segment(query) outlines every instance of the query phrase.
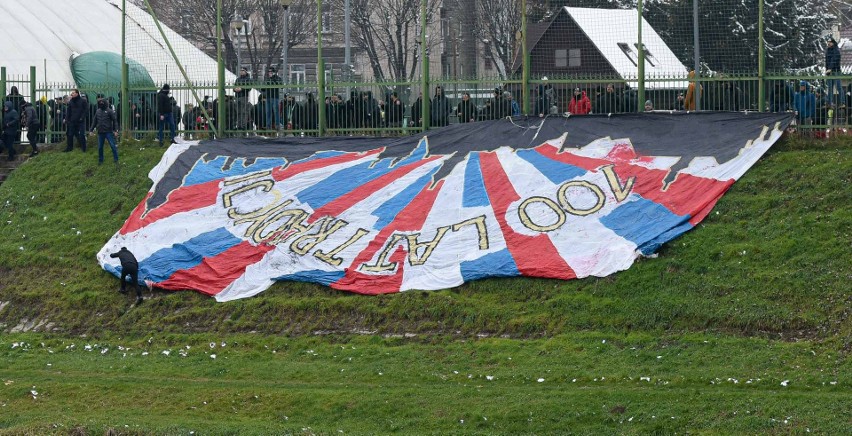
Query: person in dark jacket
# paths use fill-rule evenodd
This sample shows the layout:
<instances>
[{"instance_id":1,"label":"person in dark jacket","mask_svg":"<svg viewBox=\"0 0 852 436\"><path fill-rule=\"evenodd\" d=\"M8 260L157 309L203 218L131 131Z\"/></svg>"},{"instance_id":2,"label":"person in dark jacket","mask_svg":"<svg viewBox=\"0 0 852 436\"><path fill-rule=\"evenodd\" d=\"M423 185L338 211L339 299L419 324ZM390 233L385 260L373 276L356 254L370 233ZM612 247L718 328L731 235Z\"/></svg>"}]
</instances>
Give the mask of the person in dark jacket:
<instances>
[{"instance_id":1,"label":"person in dark jacket","mask_svg":"<svg viewBox=\"0 0 852 436\"><path fill-rule=\"evenodd\" d=\"M8 152L8 160L13 161L16 157L16 151L14 147L14 143L19 128L20 118L18 111L14 109L14 104L10 101L6 101L4 104L3 127L2 140Z\"/></svg>"},{"instance_id":2,"label":"person in dark jacket","mask_svg":"<svg viewBox=\"0 0 852 436\"><path fill-rule=\"evenodd\" d=\"M126 279L129 275L132 283L136 290L137 297L136 304L138 305L143 302L142 290L138 283L138 262L134 255L125 247L121 247L121 249L117 252L109 254L111 258L118 258L121 265L121 285L119 291L121 293L126 293Z\"/></svg>"},{"instance_id":3,"label":"person in dark jacket","mask_svg":"<svg viewBox=\"0 0 852 436\"><path fill-rule=\"evenodd\" d=\"M38 141L38 135L41 124L39 116L35 108L28 102L24 102L23 109L24 117L26 118L27 138L31 146L32 150L30 154L31 158L39 153L37 145Z\"/></svg>"},{"instance_id":4,"label":"person in dark jacket","mask_svg":"<svg viewBox=\"0 0 852 436\"><path fill-rule=\"evenodd\" d=\"M615 91L614 85L609 83L601 94L597 96L595 103L592 109L594 113L601 114L605 114L618 113L622 111L621 106L621 99Z\"/></svg>"},{"instance_id":5,"label":"person in dark jacket","mask_svg":"<svg viewBox=\"0 0 852 436\"><path fill-rule=\"evenodd\" d=\"M836 41L832 36L827 42L827 47L825 55L825 60L826 76L837 76L841 74L841 54ZM835 88L839 99L843 96L843 91L840 79L832 79L830 78L826 80L827 92L827 101L829 105L833 105L835 100L834 101Z\"/></svg>"},{"instance_id":6,"label":"person in dark jacket","mask_svg":"<svg viewBox=\"0 0 852 436\"><path fill-rule=\"evenodd\" d=\"M252 89L250 85L252 80L246 67L241 67L239 75L234 84L234 91L236 107L236 130L250 130L250 125L249 121L251 117L249 110L249 93Z\"/></svg>"},{"instance_id":7,"label":"person in dark jacket","mask_svg":"<svg viewBox=\"0 0 852 436\"><path fill-rule=\"evenodd\" d=\"M17 86L12 86L9 93L6 97L5 101L9 101L13 103L13 108L19 112L22 108L23 104L25 101L24 96L19 93Z\"/></svg>"},{"instance_id":8,"label":"person in dark jacket","mask_svg":"<svg viewBox=\"0 0 852 436\"><path fill-rule=\"evenodd\" d=\"M478 112L476 106L470 98L470 94L466 92L462 94L462 99L457 106L456 111L460 123L476 122L478 116Z\"/></svg>"},{"instance_id":9,"label":"person in dark jacket","mask_svg":"<svg viewBox=\"0 0 852 436\"><path fill-rule=\"evenodd\" d=\"M282 80L277 73L277 70L273 67L267 68L267 77L264 83L268 87L261 90L266 102L265 113L265 127L270 130L281 129L280 114L279 110L280 88L282 84Z\"/></svg>"},{"instance_id":10,"label":"person in dark jacket","mask_svg":"<svg viewBox=\"0 0 852 436\"><path fill-rule=\"evenodd\" d=\"M399 98L398 93L394 91L390 95L390 100L386 109L386 115L388 127L396 129L402 127L405 110L405 106ZM390 135L395 135L399 133L399 131L392 131Z\"/></svg>"},{"instance_id":11,"label":"person in dark jacket","mask_svg":"<svg viewBox=\"0 0 852 436\"><path fill-rule=\"evenodd\" d=\"M109 106L107 101L102 99L98 103L98 108L95 115L94 128L98 135L98 165L103 164L104 158L103 148L105 139L108 142L111 148L115 165L118 169L118 154L115 137L115 133L118 129L118 124L116 115L114 110Z\"/></svg>"},{"instance_id":12,"label":"person in dark jacket","mask_svg":"<svg viewBox=\"0 0 852 436\"><path fill-rule=\"evenodd\" d=\"M82 151L86 152L86 138L85 117L88 110L88 103L80 94L78 89L72 89L69 100L66 107L65 114L65 121L67 141L65 152L72 152L75 137L79 138Z\"/></svg>"},{"instance_id":13,"label":"person in dark jacket","mask_svg":"<svg viewBox=\"0 0 852 436\"><path fill-rule=\"evenodd\" d=\"M422 96L422 92L420 92L417 99L415 101L411 106L411 118L410 127L422 127L422 107L423 103Z\"/></svg>"},{"instance_id":14,"label":"person in dark jacket","mask_svg":"<svg viewBox=\"0 0 852 436\"><path fill-rule=\"evenodd\" d=\"M164 125L167 124L170 130L170 143L174 144L174 139L176 135L176 129L172 111L172 106L169 95L170 91L170 85L165 83L157 95L158 127L158 135L159 145L162 147L164 143L163 135Z\"/></svg>"},{"instance_id":15,"label":"person in dark jacket","mask_svg":"<svg viewBox=\"0 0 852 436\"><path fill-rule=\"evenodd\" d=\"M449 101L444 94L442 86L436 86L434 96L433 96L430 109L431 125L437 127L447 126L449 114L451 113L451 106Z\"/></svg>"}]
</instances>

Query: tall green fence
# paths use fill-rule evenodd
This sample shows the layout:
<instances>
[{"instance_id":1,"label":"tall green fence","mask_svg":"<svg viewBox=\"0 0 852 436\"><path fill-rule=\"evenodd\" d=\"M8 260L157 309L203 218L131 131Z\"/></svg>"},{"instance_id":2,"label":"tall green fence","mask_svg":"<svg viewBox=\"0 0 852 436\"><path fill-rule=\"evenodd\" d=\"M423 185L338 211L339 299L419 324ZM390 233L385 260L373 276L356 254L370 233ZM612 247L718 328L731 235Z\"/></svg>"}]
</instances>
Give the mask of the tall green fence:
<instances>
[{"instance_id":1,"label":"tall green fence","mask_svg":"<svg viewBox=\"0 0 852 436\"><path fill-rule=\"evenodd\" d=\"M852 76L824 69L827 41L832 37L845 45L836 27L848 10L829 0L812 0L804 11L795 1L673 0L668 2L632 0L302 0L126 0L122 2L122 56L126 65L147 62L154 84L137 82L125 66L120 83L88 83L80 89L92 99L99 94L112 101L120 115L123 133L140 139L157 131L156 92L169 82L177 127L186 139L228 136L402 135L449 124L472 122L515 115L574 116L586 113L620 113L650 110L803 111L798 118L800 130L814 131L851 125L846 109L852 106ZM46 141L61 140L63 99L75 83L36 83L34 66L29 77L0 77L5 90L14 85L48 113L43 128ZM809 92L814 94L814 107L802 103ZM248 78L237 79L242 68Z\"/></svg>"}]
</instances>

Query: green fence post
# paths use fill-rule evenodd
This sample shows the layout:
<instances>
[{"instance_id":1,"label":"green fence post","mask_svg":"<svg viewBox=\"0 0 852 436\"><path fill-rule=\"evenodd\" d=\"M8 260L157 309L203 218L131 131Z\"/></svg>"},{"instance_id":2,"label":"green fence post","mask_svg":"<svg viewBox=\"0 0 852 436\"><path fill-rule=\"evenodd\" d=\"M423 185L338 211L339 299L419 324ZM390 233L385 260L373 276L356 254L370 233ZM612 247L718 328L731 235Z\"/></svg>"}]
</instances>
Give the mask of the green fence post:
<instances>
[{"instance_id":1,"label":"green fence post","mask_svg":"<svg viewBox=\"0 0 852 436\"><path fill-rule=\"evenodd\" d=\"M521 0L521 16L522 20L521 27L521 48L523 57L522 74L522 91L523 89L522 98L523 99L522 108L523 114L530 114L530 92L529 88L530 84L530 54L527 48L527 25L526 0Z\"/></svg>"},{"instance_id":2,"label":"green fence post","mask_svg":"<svg viewBox=\"0 0 852 436\"><path fill-rule=\"evenodd\" d=\"M30 66L30 73L29 77L30 85L30 101L34 108L37 97L36 94L36 74L37 74L35 66Z\"/></svg>"},{"instance_id":3,"label":"green fence post","mask_svg":"<svg viewBox=\"0 0 852 436\"><path fill-rule=\"evenodd\" d=\"M1 95L6 95L6 87L7 83L6 72L6 67L0 67L0 90L3 94Z\"/></svg>"},{"instance_id":4,"label":"green fence post","mask_svg":"<svg viewBox=\"0 0 852 436\"><path fill-rule=\"evenodd\" d=\"M318 37L317 42L317 67L318 99L317 103L318 113L318 136L324 135L326 121L325 116L325 73L324 62L322 54L322 39L323 35L322 28L323 24L322 17L322 0L317 0L317 33Z\"/></svg>"},{"instance_id":5,"label":"green fence post","mask_svg":"<svg viewBox=\"0 0 852 436\"><path fill-rule=\"evenodd\" d=\"M225 90L225 67L223 62L222 51L222 0L217 0L217 18L216 29L217 53L218 87L218 101L215 126L210 126L214 129L214 133L218 139L223 138L224 128L223 128L226 117Z\"/></svg>"},{"instance_id":6,"label":"green fence post","mask_svg":"<svg viewBox=\"0 0 852 436\"><path fill-rule=\"evenodd\" d=\"M758 7L758 59L758 111L762 113L765 109L765 55L764 28L764 0L758 0Z\"/></svg>"},{"instance_id":7,"label":"green fence post","mask_svg":"<svg viewBox=\"0 0 852 436\"><path fill-rule=\"evenodd\" d=\"M431 122L430 117L430 106L429 87L430 83L429 76L429 62L428 55L429 51L427 47L427 34L426 30L427 22L426 16L427 6L427 0L421 0L421 58L422 62L421 81L422 103L421 107L422 127L423 131L427 131Z\"/></svg>"},{"instance_id":8,"label":"green fence post","mask_svg":"<svg viewBox=\"0 0 852 436\"><path fill-rule=\"evenodd\" d=\"M121 48L122 52L121 87L121 95L118 102L121 115L121 134L123 138L129 136L130 128L130 102L131 100L129 92L129 69L126 56L126 0L122 0L122 44Z\"/></svg>"},{"instance_id":9,"label":"green fence post","mask_svg":"<svg viewBox=\"0 0 852 436\"><path fill-rule=\"evenodd\" d=\"M645 92L645 52L642 37L643 7L643 0L638 0L637 8L638 12L638 72L638 112L644 112Z\"/></svg>"}]
</instances>

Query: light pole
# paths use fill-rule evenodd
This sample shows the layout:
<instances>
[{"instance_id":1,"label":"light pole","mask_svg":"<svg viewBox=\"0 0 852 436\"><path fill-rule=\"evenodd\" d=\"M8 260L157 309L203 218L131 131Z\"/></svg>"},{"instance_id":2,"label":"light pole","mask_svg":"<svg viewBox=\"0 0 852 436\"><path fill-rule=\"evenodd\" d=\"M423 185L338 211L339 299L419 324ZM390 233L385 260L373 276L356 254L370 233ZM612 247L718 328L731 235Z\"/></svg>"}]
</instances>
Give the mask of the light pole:
<instances>
[{"instance_id":1,"label":"light pole","mask_svg":"<svg viewBox=\"0 0 852 436\"><path fill-rule=\"evenodd\" d=\"M244 26L244 22L241 16L236 16L230 23L231 27L234 31L236 37L237 45L237 65L234 71L238 73L239 69L242 67L241 58L241 33Z\"/></svg>"},{"instance_id":2,"label":"light pole","mask_svg":"<svg viewBox=\"0 0 852 436\"><path fill-rule=\"evenodd\" d=\"M289 37L289 7L291 4L292 0L279 0L279 3L282 7L284 12L283 23L282 58L281 67L278 69L283 70L284 79L283 80L285 84L289 83L288 53Z\"/></svg>"}]
</instances>

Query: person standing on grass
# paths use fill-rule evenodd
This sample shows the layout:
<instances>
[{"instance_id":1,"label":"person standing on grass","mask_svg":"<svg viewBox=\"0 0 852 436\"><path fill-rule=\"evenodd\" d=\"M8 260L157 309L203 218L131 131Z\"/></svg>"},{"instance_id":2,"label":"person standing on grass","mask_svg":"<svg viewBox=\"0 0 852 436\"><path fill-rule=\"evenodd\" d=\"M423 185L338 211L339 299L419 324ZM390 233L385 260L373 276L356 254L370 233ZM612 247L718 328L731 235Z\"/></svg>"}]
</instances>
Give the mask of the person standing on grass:
<instances>
[{"instance_id":1,"label":"person standing on grass","mask_svg":"<svg viewBox=\"0 0 852 436\"><path fill-rule=\"evenodd\" d=\"M175 143L174 139L176 135L176 128L172 110L172 105L169 94L170 92L170 85L165 83L157 95L157 108L159 116L158 127L158 135L159 145L162 147L164 143L163 134L164 124L168 124L170 131L170 144Z\"/></svg>"},{"instance_id":2,"label":"person standing on grass","mask_svg":"<svg viewBox=\"0 0 852 436\"><path fill-rule=\"evenodd\" d=\"M16 157L16 151L14 147L14 143L19 127L20 121L20 117L13 104L11 101L6 101L4 104L3 125L2 140L8 152L8 161L13 161Z\"/></svg>"},{"instance_id":3,"label":"person standing on grass","mask_svg":"<svg viewBox=\"0 0 852 436\"><path fill-rule=\"evenodd\" d=\"M98 135L98 164L102 166L104 159L104 141L107 140L111 148L116 169L118 169L118 154L115 137L115 133L118 129L117 117L115 112L109 105L107 101L102 99L98 101L98 108L95 115L95 128L92 130L96 130Z\"/></svg>"},{"instance_id":4,"label":"person standing on grass","mask_svg":"<svg viewBox=\"0 0 852 436\"><path fill-rule=\"evenodd\" d=\"M80 94L78 89L72 89L65 113L65 124L67 131L67 146L64 152L72 152L75 138L79 138L82 151L85 152L87 148L85 130L85 117L88 110L88 103Z\"/></svg>"},{"instance_id":5,"label":"person standing on grass","mask_svg":"<svg viewBox=\"0 0 852 436\"><path fill-rule=\"evenodd\" d=\"M125 247L121 247L121 249L117 252L109 254L111 258L118 258L121 265L121 285L119 291L121 293L126 293L126 279L129 275L132 283L136 290L137 297L136 304L138 305L143 302L142 290L138 283L138 262L134 255Z\"/></svg>"}]
</instances>

